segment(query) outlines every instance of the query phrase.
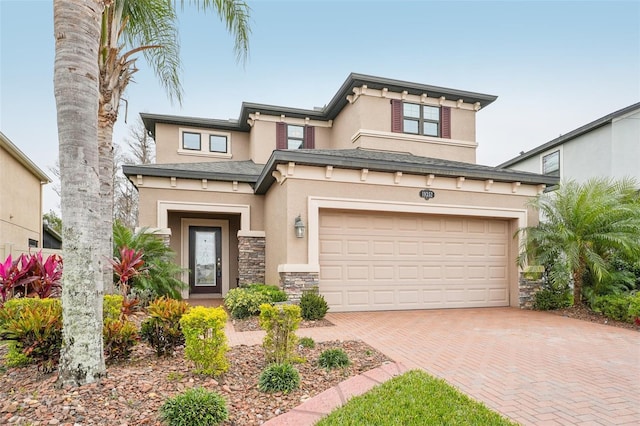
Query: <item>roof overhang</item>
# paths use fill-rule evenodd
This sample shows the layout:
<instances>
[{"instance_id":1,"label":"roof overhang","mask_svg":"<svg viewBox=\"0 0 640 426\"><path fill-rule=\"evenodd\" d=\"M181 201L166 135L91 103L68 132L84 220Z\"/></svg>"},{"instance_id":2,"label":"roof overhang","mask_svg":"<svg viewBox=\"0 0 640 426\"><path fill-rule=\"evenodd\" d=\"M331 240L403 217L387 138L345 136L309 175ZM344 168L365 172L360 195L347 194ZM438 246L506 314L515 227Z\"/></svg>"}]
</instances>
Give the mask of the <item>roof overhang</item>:
<instances>
[{"instance_id":1,"label":"roof overhang","mask_svg":"<svg viewBox=\"0 0 640 426\"><path fill-rule=\"evenodd\" d=\"M430 97L438 98L443 97L454 101L462 100L467 103L478 104L482 109L497 99L498 96L422 84L355 73L351 73L330 101L325 107L317 109L302 109L247 102L242 103L239 119L235 120L225 120L143 113L140 114L147 131L155 138L156 127L159 123L220 129L231 131L249 131L250 127L248 123L249 115L257 112L266 115L284 116L298 118L308 118L324 121L333 120L348 103L347 96L353 94L354 88L365 85L369 88L381 90L385 88L393 92L401 92L405 91L409 94L418 95L426 94Z\"/></svg>"},{"instance_id":2,"label":"roof overhang","mask_svg":"<svg viewBox=\"0 0 640 426\"><path fill-rule=\"evenodd\" d=\"M51 182L51 179L31 160L15 145L0 131L0 147L4 148L8 153L28 170L41 181L41 184L47 184Z\"/></svg>"},{"instance_id":3,"label":"roof overhang","mask_svg":"<svg viewBox=\"0 0 640 426\"><path fill-rule=\"evenodd\" d=\"M375 159L365 159L346 156L340 157L318 153L282 150L283 151L274 151L265 166L256 183L255 194L265 194L276 179L273 174L279 164L287 164L291 162L298 164L321 167L331 166L350 169L366 169L370 171L395 172L423 175L431 174L435 176L452 177L464 177L470 179L486 180L490 179L496 182L519 182L523 184L540 185L545 185L549 186L558 184L559 179L554 177L525 172L521 172L510 170L500 170L496 168L486 168L480 169L472 167L465 167L462 163L441 165L435 164L427 164Z\"/></svg>"}]
</instances>

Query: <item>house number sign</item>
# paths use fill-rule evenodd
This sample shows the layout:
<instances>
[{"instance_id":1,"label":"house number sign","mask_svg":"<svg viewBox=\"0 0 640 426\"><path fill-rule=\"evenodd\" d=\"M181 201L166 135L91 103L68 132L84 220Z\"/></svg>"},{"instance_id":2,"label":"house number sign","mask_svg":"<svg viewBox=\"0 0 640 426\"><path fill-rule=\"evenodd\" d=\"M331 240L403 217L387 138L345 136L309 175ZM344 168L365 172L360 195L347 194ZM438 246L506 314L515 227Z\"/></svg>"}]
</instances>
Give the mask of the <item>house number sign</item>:
<instances>
[{"instance_id":1,"label":"house number sign","mask_svg":"<svg viewBox=\"0 0 640 426\"><path fill-rule=\"evenodd\" d=\"M435 193L433 190L425 189L424 189L419 192L419 196L424 199L427 200L431 199L435 197Z\"/></svg>"}]
</instances>

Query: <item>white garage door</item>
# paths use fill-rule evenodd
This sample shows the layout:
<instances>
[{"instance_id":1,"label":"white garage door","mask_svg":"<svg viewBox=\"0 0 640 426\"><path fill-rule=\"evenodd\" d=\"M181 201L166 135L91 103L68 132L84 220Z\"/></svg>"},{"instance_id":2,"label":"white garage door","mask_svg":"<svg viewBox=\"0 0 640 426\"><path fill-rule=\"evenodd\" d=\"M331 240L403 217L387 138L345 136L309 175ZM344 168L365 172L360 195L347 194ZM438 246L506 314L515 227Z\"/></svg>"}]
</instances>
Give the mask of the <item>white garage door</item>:
<instances>
[{"instance_id":1,"label":"white garage door","mask_svg":"<svg viewBox=\"0 0 640 426\"><path fill-rule=\"evenodd\" d=\"M508 306L509 222L498 219L406 214L367 213L321 210L319 251L320 259L320 290L333 312L348 311L421 309Z\"/></svg>"}]
</instances>

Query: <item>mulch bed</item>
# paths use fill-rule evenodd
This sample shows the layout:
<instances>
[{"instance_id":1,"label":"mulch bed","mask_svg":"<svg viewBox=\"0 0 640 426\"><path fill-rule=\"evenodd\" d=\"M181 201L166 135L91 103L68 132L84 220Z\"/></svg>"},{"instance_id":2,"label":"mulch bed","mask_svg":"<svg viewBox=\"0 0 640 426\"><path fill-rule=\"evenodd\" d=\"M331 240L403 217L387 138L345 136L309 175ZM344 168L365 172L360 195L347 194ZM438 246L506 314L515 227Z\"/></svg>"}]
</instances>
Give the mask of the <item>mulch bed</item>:
<instances>
[{"instance_id":1,"label":"mulch bed","mask_svg":"<svg viewBox=\"0 0 640 426\"><path fill-rule=\"evenodd\" d=\"M76 388L56 389L56 373L43 374L34 367L2 369L0 362L0 424L59 425L105 425L109 426L140 425L161 425L158 415L160 407L166 399L194 386L201 386L218 392L224 396L228 403L230 418L224 425L258 425L297 406L301 403L348 378L377 367L390 360L361 341L333 341L316 344L314 349L299 348L299 355L307 361L296 365L301 375L301 388L288 394L265 394L257 389L259 375L265 367L264 352L260 345L234 347L227 353L231 364L229 371L220 377L215 378L192 374L192 364L185 359L182 348L171 358L157 358L151 348L143 343L136 345L131 361L107 366L107 377L97 383ZM317 366L317 359L322 351L331 348L343 348L352 362L348 368L328 371ZM0 359L4 358L6 347L0 344Z\"/></svg>"},{"instance_id":2,"label":"mulch bed","mask_svg":"<svg viewBox=\"0 0 640 426\"><path fill-rule=\"evenodd\" d=\"M630 323L612 320L600 313L595 312L584 306L573 306L571 307L554 310L548 312L558 315L605 325L640 331L640 327L634 324Z\"/></svg>"}]
</instances>

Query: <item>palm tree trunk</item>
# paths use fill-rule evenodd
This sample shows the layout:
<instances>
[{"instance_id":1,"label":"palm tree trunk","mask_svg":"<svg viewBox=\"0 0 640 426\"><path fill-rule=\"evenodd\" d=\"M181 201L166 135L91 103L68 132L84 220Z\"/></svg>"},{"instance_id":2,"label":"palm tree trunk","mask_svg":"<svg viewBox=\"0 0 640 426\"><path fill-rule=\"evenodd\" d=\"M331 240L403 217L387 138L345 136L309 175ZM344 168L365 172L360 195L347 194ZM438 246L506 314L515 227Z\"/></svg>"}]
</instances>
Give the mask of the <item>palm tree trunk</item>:
<instances>
[{"instance_id":1,"label":"palm tree trunk","mask_svg":"<svg viewBox=\"0 0 640 426\"><path fill-rule=\"evenodd\" d=\"M54 0L54 32L56 39L56 50L54 68L54 90L57 110L63 231L63 247L64 269L62 294L63 316L63 340L58 379L62 384L78 385L92 382L105 375L102 334L102 285L101 262L93 230L98 224L99 192L97 134L98 93L98 69L97 58L99 45L101 14L104 4L99 0Z\"/></svg>"},{"instance_id":2,"label":"palm tree trunk","mask_svg":"<svg viewBox=\"0 0 640 426\"><path fill-rule=\"evenodd\" d=\"M586 268L584 260L580 259L578 267L573 273L574 289L573 288L574 302L573 302L574 306L583 306L582 295L583 279L585 270Z\"/></svg>"},{"instance_id":3,"label":"palm tree trunk","mask_svg":"<svg viewBox=\"0 0 640 426\"><path fill-rule=\"evenodd\" d=\"M96 230L98 241L100 245L99 251L103 259L103 268L102 273L105 293L112 294L116 293L111 265L106 259L111 259L113 255L113 201L114 197L113 190L114 171L113 158L113 122L110 120L105 120L102 111L102 105L100 105L100 115L98 118L98 141L99 163L100 197L100 220L99 225Z\"/></svg>"}]
</instances>

